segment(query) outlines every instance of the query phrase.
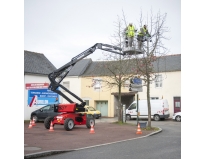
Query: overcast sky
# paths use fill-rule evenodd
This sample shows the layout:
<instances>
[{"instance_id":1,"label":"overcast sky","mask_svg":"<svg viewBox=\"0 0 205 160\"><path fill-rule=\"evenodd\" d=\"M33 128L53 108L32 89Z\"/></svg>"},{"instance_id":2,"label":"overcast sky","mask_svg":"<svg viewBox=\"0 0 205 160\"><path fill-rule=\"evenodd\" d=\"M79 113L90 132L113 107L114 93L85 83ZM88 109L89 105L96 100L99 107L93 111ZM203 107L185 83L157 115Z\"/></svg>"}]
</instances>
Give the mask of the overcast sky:
<instances>
[{"instance_id":1,"label":"overcast sky","mask_svg":"<svg viewBox=\"0 0 205 160\"><path fill-rule=\"evenodd\" d=\"M114 22L116 22L118 16L123 17L123 10L126 17L127 23L132 22L138 29L139 25L139 19L141 10L145 21L150 14L150 10L152 9L155 15L159 11L163 14L167 12L166 25L171 31L165 35L171 39L164 42L166 48L170 50L168 54L181 54L181 0L24 0L24 50L42 53L58 68L69 62L74 57L92 46L96 43L102 43L111 44L111 35L113 35L115 30ZM96 50L94 53L87 57L96 60L102 58L102 50Z\"/></svg>"}]
</instances>

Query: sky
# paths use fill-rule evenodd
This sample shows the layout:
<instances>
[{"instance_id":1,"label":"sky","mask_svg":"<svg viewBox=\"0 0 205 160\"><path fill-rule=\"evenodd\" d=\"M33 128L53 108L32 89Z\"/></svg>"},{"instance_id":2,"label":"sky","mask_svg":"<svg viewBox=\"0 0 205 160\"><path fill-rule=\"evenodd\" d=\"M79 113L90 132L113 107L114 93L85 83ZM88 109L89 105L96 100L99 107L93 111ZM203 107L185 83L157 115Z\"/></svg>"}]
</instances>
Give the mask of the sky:
<instances>
[{"instance_id":1,"label":"sky","mask_svg":"<svg viewBox=\"0 0 205 160\"><path fill-rule=\"evenodd\" d=\"M59 68L70 61L74 57L91 47L97 43L111 44L112 36L116 30L115 26L115 22L117 22L118 16L123 19L123 11L126 18L127 23L132 22L138 30L140 26L139 19L141 12L145 23L147 19L149 19L151 8L155 16L158 11L162 14L167 13L166 25L169 29L169 33L165 36L171 39L164 41L164 45L170 51L166 54L181 54L181 0L96 0L57 0L24 0L24 50L40 53L44 54L55 67ZM97 50L86 58L92 58L93 61L103 59L102 50L97 49Z\"/></svg>"}]
</instances>

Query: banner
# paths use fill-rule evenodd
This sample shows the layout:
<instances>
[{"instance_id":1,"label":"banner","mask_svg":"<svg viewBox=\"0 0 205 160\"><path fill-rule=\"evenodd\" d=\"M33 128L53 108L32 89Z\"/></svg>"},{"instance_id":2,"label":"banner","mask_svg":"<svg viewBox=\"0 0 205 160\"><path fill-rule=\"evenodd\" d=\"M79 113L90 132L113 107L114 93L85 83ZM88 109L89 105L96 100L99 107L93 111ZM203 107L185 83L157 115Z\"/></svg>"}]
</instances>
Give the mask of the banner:
<instances>
[{"instance_id":1,"label":"banner","mask_svg":"<svg viewBox=\"0 0 205 160\"><path fill-rule=\"evenodd\" d=\"M59 99L59 95L56 93L50 90L46 89L37 89L35 90L28 90L28 103L29 107L36 106L45 106L43 105L58 103Z\"/></svg>"}]
</instances>

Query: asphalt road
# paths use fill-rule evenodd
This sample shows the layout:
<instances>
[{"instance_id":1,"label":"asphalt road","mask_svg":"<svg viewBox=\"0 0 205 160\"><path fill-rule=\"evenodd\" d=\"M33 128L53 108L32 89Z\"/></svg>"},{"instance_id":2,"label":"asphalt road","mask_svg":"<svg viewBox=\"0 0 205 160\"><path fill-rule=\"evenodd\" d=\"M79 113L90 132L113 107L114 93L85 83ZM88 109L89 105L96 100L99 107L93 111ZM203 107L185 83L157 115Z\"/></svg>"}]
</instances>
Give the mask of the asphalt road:
<instances>
[{"instance_id":1,"label":"asphalt road","mask_svg":"<svg viewBox=\"0 0 205 160\"><path fill-rule=\"evenodd\" d=\"M156 126L162 128L163 131L159 133L145 138L141 138L133 140L125 141L117 143L112 143L108 145L99 146L91 148L83 149L55 155L44 157L38 158L41 159L181 159L181 122L169 121L160 121L158 122L152 121L152 126ZM131 123L136 123L136 121L132 119Z\"/></svg>"}]
</instances>

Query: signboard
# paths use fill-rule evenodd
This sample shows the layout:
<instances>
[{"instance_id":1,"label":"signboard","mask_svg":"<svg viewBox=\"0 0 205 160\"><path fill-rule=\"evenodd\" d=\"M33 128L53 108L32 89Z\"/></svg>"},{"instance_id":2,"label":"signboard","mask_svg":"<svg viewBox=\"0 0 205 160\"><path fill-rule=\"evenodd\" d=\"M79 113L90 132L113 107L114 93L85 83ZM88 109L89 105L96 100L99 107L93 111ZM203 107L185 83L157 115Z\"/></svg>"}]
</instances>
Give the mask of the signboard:
<instances>
[{"instance_id":1,"label":"signboard","mask_svg":"<svg viewBox=\"0 0 205 160\"><path fill-rule=\"evenodd\" d=\"M59 95L56 93L48 89L31 89L33 90L28 90L28 103L29 107L36 106L44 106L44 105L57 103L56 100L57 99L59 99Z\"/></svg>"},{"instance_id":2,"label":"signboard","mask_svg":"<svg viewBox=\"0 0 205 160\"><path fill-rule=\"evenodd\" d=\"M130 81L130 86L129 91L143 92L141 91L143 91L142 84L142 80L140 78L134 77L136 78L131 78Z\"/></svg>"},{"instance_id":3,"label":"signboard","mask_svg":"<svg viewBox=\"0 0 205 160\"><path fill-rule=\"evenodd\" d=\"M45 89L49 87L49 83L26 83L25 85L25 89L29 89L27 90L32 89L41 89L45 88Z\"/></svg>"},{"instance_id":4,"label":"signboard","mask_svg":"<svg viewBox=\"0 0 205 160\"><path fill-rule=\"evenodd\" d=\"M142 84L142 80L138 78L136 78L136 77L132 79L133 84L136 84L141 85Z\"/></svg>"}]
</instances>

